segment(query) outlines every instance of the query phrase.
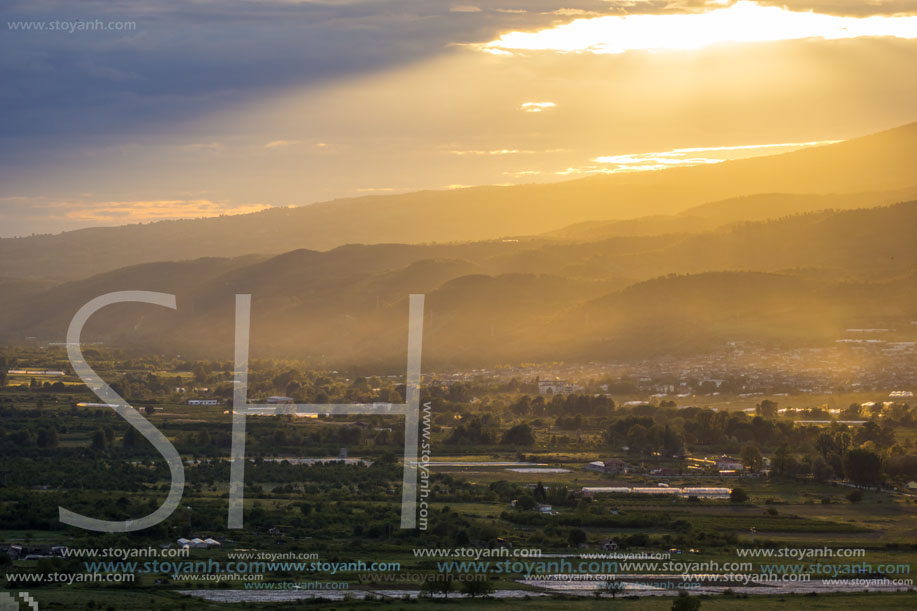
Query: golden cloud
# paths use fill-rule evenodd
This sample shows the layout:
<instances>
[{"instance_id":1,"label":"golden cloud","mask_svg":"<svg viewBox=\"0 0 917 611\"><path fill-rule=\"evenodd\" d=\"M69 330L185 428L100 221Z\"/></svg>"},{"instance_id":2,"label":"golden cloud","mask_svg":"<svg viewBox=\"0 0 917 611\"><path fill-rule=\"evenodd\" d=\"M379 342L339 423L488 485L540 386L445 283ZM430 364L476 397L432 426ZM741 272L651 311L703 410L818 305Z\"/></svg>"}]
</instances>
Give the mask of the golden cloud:
<instances>
[{"instance_id":1,"label":"golden cloud","mask_svg":"<svg viewBox=\"0 0 917 611\"><path fill-rule=\"evenodd\" d=\"M264 204L245 204L237 205L201 199L192 200L115 201L91 203L57 202L40 205L47 213L43 217L49 219L63 219L71 221L89 221L103 223L131 223L186 218L203 218L259 212L272 206Z\"/></svg>"}]
</instances>

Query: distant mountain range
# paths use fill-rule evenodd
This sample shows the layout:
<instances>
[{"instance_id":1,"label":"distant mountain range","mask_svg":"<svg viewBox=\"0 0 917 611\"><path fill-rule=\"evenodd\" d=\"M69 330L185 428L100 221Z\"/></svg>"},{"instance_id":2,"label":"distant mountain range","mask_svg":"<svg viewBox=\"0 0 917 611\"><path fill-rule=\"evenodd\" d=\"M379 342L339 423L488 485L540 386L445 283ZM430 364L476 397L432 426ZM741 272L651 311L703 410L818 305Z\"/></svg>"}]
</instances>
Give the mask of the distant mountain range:
<instances>
[{"instance_id":1,"label":"distant mountain range","mask_svg":"<svg viewBox=\"0 0 917 611\"><path fill-rule=\"evenodd\" d=\"M276 256L257 255L135 265L59 285L7 280L2 284L0 339L5 342L62 341L70 318L80 306L100 294L121 290L152 290L177 294L179 311L140 305L115 305L98 314L87 327L83 340L215 358L232 359L234 294L253 294L252 346L255 357L298 357L318 365L402 370L406 350L407 294L418 292L427 294L423 360L428 368L467 367L546 360L599 360L696 353L737 341L799 345L824 345L842 337L846 327L884 327L908 331L917 311L917 243L917 201L884 207L807 213L773 220L731 224L712 231L582 241L540 237L447 244L391 244L342 246L329 251L297 250Z\"/></svg>"},{"instance_id":2,"label":"distant mountain range","mask_svg":"<svg viewBox=\"0 0 917 611\"><path fill-rule=\"evenodd\" d=\"M902 127L845 142L771 156L655 172L604 175L560 183L434 191L341 200L295 208L276 208L253 214L208 219L167 221L110 228L87 229L52 235L0 240L1 277L58 282L76 280L129 265L162 261L178 261L207 257L235 257L256 253L268 256L298 249L325 250L348 244L471 242L516 236L537 236L566 241L687 233L714 229L730 223L766 219L829 208L866 207L914 199L917 189L914 161L917 157L917 122Z\"/></svg>"},{"instance_id":3,"label":"distant mountain range","mask_svg":"<svg viewBox=\"0 0 917 611\"><path fill-rule=\"evenodd\" d=\"M731 224L772 219L820 210L865 208L892 204L917 199L917 186L884 192L875 192L825 195L815 194L766 193L730 198L690 208L677 214L652 216L623 220L585 221L543 234L552 237L571 240L589 241L612 237L637 236L684 233L693 233L720 228Z\"/></svg>"}]
</instances>

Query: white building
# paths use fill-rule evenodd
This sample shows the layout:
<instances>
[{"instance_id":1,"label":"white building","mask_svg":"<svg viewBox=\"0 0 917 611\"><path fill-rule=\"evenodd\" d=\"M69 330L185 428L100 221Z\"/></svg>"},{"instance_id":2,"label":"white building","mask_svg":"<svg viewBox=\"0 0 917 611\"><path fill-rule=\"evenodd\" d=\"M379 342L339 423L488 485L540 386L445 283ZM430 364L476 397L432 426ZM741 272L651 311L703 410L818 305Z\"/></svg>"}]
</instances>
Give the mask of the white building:
<instances>
[{"instance_id":1,"label":"white building","mask_svg":"<svg viewBox=\"0 0 917 611\"><path fill-rule=\"evenodd\" d=\"M539 394L544 395L569 395L583 390L583 387L563 380L541 380L538 382L539 390Z\"/></svg>"},{"instance_id":2,"label":"white building","mask_svg":"<svg viewBox=\"0 0 917 611\"><path fill-rule=\"evenodd\" d=\"M744 465L740 459L728 457L724 455L717 459L716 466L718 471L734 471L739 472L744 471Z\"/></svg>"}]
</instances>

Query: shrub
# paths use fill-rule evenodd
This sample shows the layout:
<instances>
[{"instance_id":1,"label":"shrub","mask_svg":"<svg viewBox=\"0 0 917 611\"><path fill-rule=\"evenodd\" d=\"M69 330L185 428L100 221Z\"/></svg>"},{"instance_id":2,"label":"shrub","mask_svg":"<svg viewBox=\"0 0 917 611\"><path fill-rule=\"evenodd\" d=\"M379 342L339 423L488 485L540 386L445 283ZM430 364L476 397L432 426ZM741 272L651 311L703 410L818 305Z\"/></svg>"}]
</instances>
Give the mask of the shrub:
<instances>
[{"instance_id":1,"label":"shrub","mask_svg":"<svg viewBox=\"0 0 917 611\"><path fill-rule=\"evenodd\" d=\"M687 592L681 590L672 604L671 611L697 611L701 605L701 601L699 598L690 596Z\"/></svg>"}]
</instances>

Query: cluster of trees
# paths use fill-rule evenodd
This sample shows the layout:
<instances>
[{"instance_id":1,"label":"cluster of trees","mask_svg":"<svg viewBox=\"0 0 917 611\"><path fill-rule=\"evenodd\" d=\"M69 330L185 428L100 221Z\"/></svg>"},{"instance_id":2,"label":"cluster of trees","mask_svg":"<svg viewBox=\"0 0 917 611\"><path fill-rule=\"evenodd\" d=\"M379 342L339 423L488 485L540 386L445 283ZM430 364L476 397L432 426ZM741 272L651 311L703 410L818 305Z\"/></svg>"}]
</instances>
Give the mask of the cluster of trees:
<instances>
[{"instance_id":1,"label":"cluster of trees","mask_svg":"<svg viewBox=\"0 0 917 611\"><path fill-rule=\"evenodd\" d=\"M16 410L0 405L4 426L0 427L0 456L31 454L39 456L57 448L60 453L69 454L83 452L129 457L159 455L134 427L126 424L109 409L87 409L74 407L71 411L34 409ZM290 415L263 420L248 430L247 444L250 455L286 453L293 456L337 454L341 447L360 448L365 452L374 454L402 447L404 442L403 420L396 417L370 415L363 421L355 423L350 420L339 421L338 417L321 418L317 421L297 422ZM155 424L171 440L183 456L226 456L232 444L230 422L217 423L205 422L174 422L164 418ZM78 444L59 449L62 434ZM150 405L144 410L148 416L155 411Z\"/></svg>"},{"instance_id":2,"label":"cluster of trees","mask_svg":"<svg viewBox=\"0 0 917 611\"><path fill-rule=\"evenodd\" d=\"M652 417L629 416L616 421L607 428L604 435L605 442L610 446L615 447L627 446L629 452L641 456L647 456L655 452L667 457L677 456L684 453L684 436L668 424L661 424L654 421Z\"/></svg>"},{"instance_id":3,"label":"cluster of trees","mask_svg":"<svg viewBox=\"0 0 917 611\"><path fill-rule=\"evenodd\" d=\"M21 428L8 434L0 426L0 444L7 442L11 443L20 448L36 447L45 449L58 447L59 443L59 438L57 429L51 426L43 426L36 431L30 427Z\"/></svg>"},{"instance_id":4,"label":"cluster of trees","mask_svg":"<svg viewBox=\"0 0 917 611\"><path fill-rule=\"evenodd\" d=\"M497 423L494 417L488 414L463 419L461 424L455 427L449 436L445 439L445 443L452 445L492 445L495 440L495 432L497 429Z\"/></svg>"},{"instance_id":5,"label":"cluster of trees","mask_svg":"<svg viewBox=\"0 0 917 611\"><path fill-rule=\"evenodd\" d=\"M854 438L846 431L829 431L818 434L814 445L818 452L817 456L806 455L797 460L787 444L778 445L772 459L772 475L779 477L793 477L799 475L812 475L816 480L824 481L834 478L845 478L859 485L868 486L876 486L881 483L883 474L883 462L882 457L864 444L859 447L854 447L855 437L860 437L859 432Z\"/></svg>"},{"instance_id":6,"label":"cluster of trees","mask_svg":"<svg viewBox=\"0 0 917 611\"><path fill-rule=\"evenodd\" d=\"M304 424L293 421L290 417L280 416L258 422L258 426L248 427L246 446L248 455L336 455L341 447L356 449L373 454L403 447L404 441L403 420L395 418L384 420L377 416L358 423L333 421L326 418ZM176 427L161 422L162 431L174 435L176 448L184 455L209 456L224 456L229 452L232 443L231 432L228 426L214 427L207 425ZM134 447L126 441L132 427L128 427L125 435L125 447Z\"/></svg>"},{"instance_id":7,"label":"cluster of trees","mask_svg":"<svg viewBox=\"0 0 917 611\"><path fill-rule=\"evenodd\" d=\"M531 399L528 395L524 395L509 404L508 408L515 416L532 416L536 417L551 416L608 416L615 410L615 403L612 398L604 394L572 394L568 395L553 395L548 401L541 394Z\"/></svg>"},{"instance_id":8,"label":"cluster of trees","mask_svg":"<svg viewBox=\"0 0 917 611\"><path fill-rule=\"evenodd\" d=\"M493 445L498 438L501 445L528 447L535 445L536 439L532 427L528 424L524 423L513 426L501 433L499 420L487 414L475 416L462 419L462 423L454 427L451 432L444 440L446 444L455 445Z\"/></svg>"},{"instance_id":9,"label":"cluster of trees","mask_svg":"<svg viewBox=\"0 0 917 611\"><path fill-rule=\"evenodd\" d=\"M536 440L531 428L528 424L520 424L510 428L503 434L500 443L504 445L525 446L530 446L534 445Z\"/></svg>"}]
</instances>

